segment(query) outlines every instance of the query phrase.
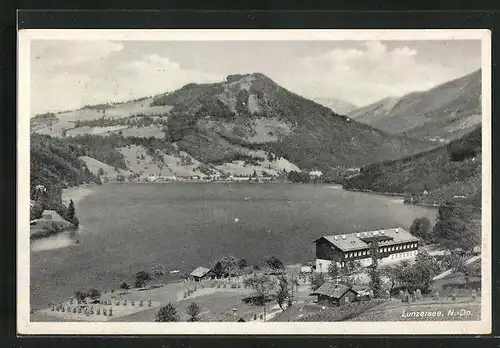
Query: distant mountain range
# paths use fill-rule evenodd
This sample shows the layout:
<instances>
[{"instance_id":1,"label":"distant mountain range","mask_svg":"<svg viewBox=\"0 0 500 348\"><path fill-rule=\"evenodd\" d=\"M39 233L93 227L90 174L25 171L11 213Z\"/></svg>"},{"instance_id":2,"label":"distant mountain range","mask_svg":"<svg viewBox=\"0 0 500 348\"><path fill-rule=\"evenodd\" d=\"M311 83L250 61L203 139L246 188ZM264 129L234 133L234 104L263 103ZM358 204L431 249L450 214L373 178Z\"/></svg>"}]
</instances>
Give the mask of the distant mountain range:
<instances>
[{"instance_id":1,"label":"distant mountain range","mask_svg":"<svg viewBox=\"0 0 500 348\"><path fill-rule=\"evenodd\" d=\"M331 97L333 98L315 98L314 101L324 106L329 108L336 113L342 115L346 115L354 110L360 108L356 105L352 103L338 99Z\"/></svg>"},{"instance_id":2,"label":"distant mountain range","mask_svg":"<svg viewBox=\"0 0 500 348\"><path fill-rule=\"evenodd\" d=\"M435 199L460 195L477 198L481 170L480 115L481 79L478 71L423 92L415 92L399 98L387 98L377 103L355 110L344 116L323 105L290 92L262 74L229 75L223 82L207 84L190 84L170 93L114 104L89 105L78 110L38 115L31 119L32 133L32 140L32 183L72 185L96 180L99 172L137 177L160 176L252 175L263 176L278 176L284 172L318 169L337 177L359 173L343 181L347 188L388 192L409 193Z\"/></svg>"},{"instance_id":3,"label":"distant mountain range","mask_svg":"<svg viewBox=\"0 0 500 348\"><path fill-rule=\"evenodd\" d=\"M230 75L224 82L208 84L189 84L175 91L161 95L122 103L88 106L78 110L54 114L39 115L31 119L33 131L60 137L77 137L90 134L107 136L113 134L125 137L155 138L173 146L202 164L216 166L219 170L229 169L228 165L236 160L247 159L260 169L274 166L269 159L282 159L302 169L328 169L332 167L357 167L379 161L397 158L427 149L432 145L426 142L388 134L372 127L350 120L315 102L288 91L263 74L256 73L243 75Z\"/></svg>"},{"instance_id":4,"label":"distant mountain range","mask_svg":"<svg viewBox=\"0 0 500 348\"><path fill-rule=\"evenodd\" d=\"M347 115L355 120L372 126L392 134L402 135L413 138L446 143L454 139L458 139L472 130L481 123L481 69L463 77L450 81L423 92L414 92L401 97L389 97L367 106L352 111Z\"/></svg>"}]
</instances>

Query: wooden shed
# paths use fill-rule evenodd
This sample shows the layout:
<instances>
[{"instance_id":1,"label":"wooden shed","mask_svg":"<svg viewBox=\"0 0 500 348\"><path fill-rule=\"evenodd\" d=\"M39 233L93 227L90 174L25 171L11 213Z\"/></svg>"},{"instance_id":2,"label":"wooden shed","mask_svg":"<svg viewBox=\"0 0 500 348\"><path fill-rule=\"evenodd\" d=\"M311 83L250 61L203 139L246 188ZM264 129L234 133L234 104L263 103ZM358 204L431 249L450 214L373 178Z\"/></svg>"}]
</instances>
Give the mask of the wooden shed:
<instances>
[{"instance_id":1,"label":"wooden shed","mask_svg":"<svg viewBox=\"0 0 500 348\"><path fill-rule=\"evenodd\" d=\"M204 267L199 267L192 271L189 276L192 280L197 281L199 281L203 279L206 279L212 276L213 274L212 270Z\"/></svg>"},{"instance_id":2,"label":"wooden shed","mask_svg":"<svg viewBox=\"0 0 500 348\"><path fill-rule=\"evenodd\" d=\"M339 306L349 303L355 302L357 299L358 293L350 287L343 284L325 283L312 294L318 296L318 303Z\"/></svg>"}]
</instances>

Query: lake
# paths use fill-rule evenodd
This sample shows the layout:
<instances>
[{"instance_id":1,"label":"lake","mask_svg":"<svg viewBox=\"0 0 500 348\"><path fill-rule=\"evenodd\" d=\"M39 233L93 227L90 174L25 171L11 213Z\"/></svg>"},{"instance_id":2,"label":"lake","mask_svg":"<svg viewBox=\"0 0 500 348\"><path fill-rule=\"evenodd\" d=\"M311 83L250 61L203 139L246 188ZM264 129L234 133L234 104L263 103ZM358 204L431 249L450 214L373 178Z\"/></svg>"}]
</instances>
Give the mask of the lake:
<instances>
[{"instance_id":1,"label":"lake","mask_svg":"<svg viewBox=\"0 0 500 348\"><path fill-rule=\"evenodd\" d=\"M274 255L287 263L301 263L315 258L313 241L324 235L397 227L408 228L415 218L425 216L434 221L437 209L401 204L401 199L359 192L349 192L331 185L220 183L205 184L174 183L170 184L109 184L95 187L94 192L76 204L76 212L81 224L77 235L80 243L76 244L65 234L48 239L35 241L31 244L31 308L46 307L48 301L56 301L69 298L76 290L87 290L93 287L103 290L116 288L124 281L133 282L135 273L141 270L150 271L153 264L162 264L165 269L189 272L198 266L210 267L224 255L229 254L246 259L251 265Z\"/></svg>"}]
</instances>

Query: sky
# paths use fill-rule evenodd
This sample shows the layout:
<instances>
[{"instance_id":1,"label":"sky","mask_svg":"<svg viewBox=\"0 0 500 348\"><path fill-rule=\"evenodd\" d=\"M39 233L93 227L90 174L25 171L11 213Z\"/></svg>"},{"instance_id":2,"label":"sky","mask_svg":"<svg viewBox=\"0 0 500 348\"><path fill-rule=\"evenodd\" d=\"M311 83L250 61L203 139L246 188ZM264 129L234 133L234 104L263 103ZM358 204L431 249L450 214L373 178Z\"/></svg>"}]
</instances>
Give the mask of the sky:
<instances>
[{"instance_id":1,"label":"sky","mask_svg":"<svg viewBox=\"0 0 500 348\"><path fill-rule=\"evenodd\" d=\"M429 89L441 83L463 76L480 68L481 64L480 40L416 41L146 41L116 41L32 40L31 45L30 69L31 103L32 115L40 113L75 109L85 105L129 100L163 93L177 89L188 83L202 83L223 81L227 75L259 72L263 73L284 87L309 99L322 98L335 98L363 106L390 96L400 96L411 92Z\"/></svg>"}]
</instances>

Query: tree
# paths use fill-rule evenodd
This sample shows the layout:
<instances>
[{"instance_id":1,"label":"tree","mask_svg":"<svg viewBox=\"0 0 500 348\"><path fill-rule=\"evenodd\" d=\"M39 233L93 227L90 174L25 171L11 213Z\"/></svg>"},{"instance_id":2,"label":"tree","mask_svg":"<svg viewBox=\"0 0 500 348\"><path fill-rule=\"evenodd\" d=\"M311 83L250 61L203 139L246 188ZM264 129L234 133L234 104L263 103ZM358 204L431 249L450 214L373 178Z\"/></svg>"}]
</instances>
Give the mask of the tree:
<instances>
[{"instance_id":1,"label":"tree","mask_svg":"<svg viewBox=\"0 0 500 348\"><path fill-rule=\"evenodd\" d=\"M370 244L370 254L372 261L371 267L373 268L377 268L378 267L379 251L379 247L377 242L373 242L371 243Z\"/></svg>"},{"instance_id":2,"label":"tree","mask_svg":"<svg viewBox=\"0 0 500 348\"><path fill-rule=\"evenodd\" d=\"M177 310L174 305L170 302L165 306L163 307L156 313L155 320L157 322L176 322L180 320L178 313L177 315Z\"/></svg>"},{"instance_id":3,"label":"tree","mask_svg":"<svg viewBox=\"0 0 500 348\"><path fill-rule=\"evenodd\" d=\"M214 274L218 277L227 276L231 274L237 269L239 269L239 262L240 260L235 257L231 255L227 255L223 257L222 257L220 261L217 262L213 268Z\"/></svg>"},{"instance_id":4,"label":"tree","mask_svg":"<svg viewBox=\"0 0 500 348\"><path fill-rule=\"evenodd\" d=\"M142 271L141 271L136 274L135 283L135 287L137 288L144 287L151 278L151 277L148 272Z\"/></svg>"},{"instance_id":5,"label":"tree","mask_svg":"<svg viewBox=\"0 0 500 348\"><path fill-rule=\"evenodd\" d=\"M83 302L87 297L87 293L86 293L82 291L75 291L74 295L78 302Z\"/></svg>"},{"instance_id":6,"label":"tree","mask_svg":"<svg viewBox=\"0 0 500 348\"><path fill-rule=\"evenodd\" d=\"M466 212L464 207L453 203L448 202L442 204L438 209L438 214L436 219L436 223L433 229L433 233L438 244L451 251L458 249L467 252L471 252L480 240L480 229L472 219L469 212Z\"/></svg>"},{"instance_id":7,"label":"tree","mask_svg":"<svg viewBox=\"0 0 500 348\"><path fill-rule=\"evenodd\" d=\"M414 235L422 239L423 240L427 240L429 239L429 235L430 223L429 219L425 217L420 217L422 218L415 218L413 222L409 229L409 232Z\"/></svg>"},{"instance_id":8,"label":"tree","mask_svg":"<svg viewBox=\"0 0 500 348\"><path fill-rule=\"evenodd\" d=\"M68 219L69 221L73 221L75 217L75 208L74 203L71 199L70 202L68 206L68 214L67 212Z\"/></svg>"},{"instance_id":9,"label":"tree","mask_svg":"<svg viewBox=\"0 0 500 348\"><path fill-rule=\"evenodd\" d=\"M198 317L201 312L200 306L197 303L193 302L188 306L187 311L188 316L189 314L189 321L194 322L199 320L199 317Z\"/></svg>"},{"instance_id":10,"label":"tree","mask_svg":"<svg viewBox=\"0 0 500 348\"><path fill-rule=\"evenodd\" d=\"M328 267L328 274L332 279L336 279L339 275L339 269L336 262L331 262Z\"/></svg>"},{"instance_id":11,"label":"tree","mask_svg":"<svg viewBox=\"0 0 500 348\"><path fill-rule=\"evenodd\" d=\"M100 291L94 288L92 288L87 292L87 296L94 300L98 299L101 295Z\"/></svg>"},{"instance_id":12,"label":"tree","mask_svg":"<svg viewBox=\"0 0 500 348\"><path fill-rule=\"evenodd\" d=\"M212 270L217 278L224 276L224 270L221 262L219 260L215 265Z\"/></svg>"},{"instance_id":13,"label":"tree","mask_svg":"<svg viewBox=\"0 0 500 348\"><path fill-rule=\"evenodd\" d=\"M126 290L130 289L130 284L126 283L128 282L124 282L120 284L120 289Z\"/></svg>"},{"instance_id":14,"label":"tree","mask_svg":"<svg viewBox=\"0 0 500 348\"><path fill-rule=\"evenodd\" d=\"M272 256L265 261L266 264L274 270L279 270L284 269L284 265L283 262L274 256Z\"/></svg>"},{"instance_id":15,"label":"tree","mask_svg":"<svg viewBox=\"0 0 500 348\"><path fill-rule=\"evenodd\" d=\"M240 259L238 262L238 267L240 270L246 268L248 265L247 261L244 259Z\"/></svg>"},{"instance_id":16,"label":"tree","mask_svg":"<svg viewBox=\"0 0 500 348\"><path fill-rule=\"evenodd\" d=\"M370 267L369 271L368 272L370 279L369 287L372 289L375 298L377 298L381 297L382 293L382 284L381 280L380 271L375 267Z\"/></svg>"},{"instance_id":17,"label":"tree","mask_svg":"<svg viewBox=\"0 0 500 348\"><path fill-rule=\"evenodd\" d=\"M284 304L287 299L290 298L290 285L288 279L284 276L280 276L278 279L278 284L276 294L276 299L279 306L282 311L283 311L287 308L284 308Z\"/></svg>"},{"instance_id":18,"label":"tree","mask_svg":"<svg viewBox=\"0 0 500 348\"><path fill-rule=\"evenodd\" d=\"M438 264L434 257L430 256L427 252L423 251L416 256L414 264L411 264L405 260L390 268L384 268L384 274L390 277L393 281L398 283L411 291L418 289L425 293L429 291L433 277L437 275L440 271L439 265Z\"/></svg>"},{"instance_id":19,"label":"tree","mask_svg":"<svg viewBox=\"0 0 500 348\"><path fill-rule=\"evenodd\" d=\"M381 268L380 271L381 275L382 275L388 278L391 283L391 285L389 291L389 295L392 296L392 292L395 285L400 282L405 269L411 266L409 262L406 260L404 260L400 262L392 265L388 265Z\"/></svg>"},{"instance_id":20,"label":"tree","mask_svg":"<svg viewBox=\"0 0 500 348\"><path fill-rule=\"evenodd\" d=\"M162 265L160 265L156 264L152 266L152 270L154 277L161 277L165 275L165 272Z\"/></svg>"},{"instance_id":21,"label":"tree","mask_svg":"<svg viewBox=\"0 0 500 348\"><path fill-rule=\"evenodd\" d=\"M343 281L346 285L351 286L352 286L352 281L351 283L350 277L354 270L354 263L351 261L343 263L345 265L341 267L339 272L343 279Z\"/></svg>"},{"instance_id":22,"label":"tree","mask_svg":"<svg viewBox=\"0 0 500 348\"><path fill-rule=\"evenodd\" d=\"M310 279L310 284L311 288L313 291L316 290L323 285L326 281L324 273L320 272L315 272L311 274Z\"/></svg>"},{"instance_id":23,"label":"tree","mask_svg":"<svg viewBox=\"0 0 500 348\"><path fill-rule=\"evenodd\" d=\"M268 300L270 294L273 293L276 283L267 275L261 275L259 276L255 276L244 280L245 285L251 287L254 292L254 300L259 303L264 307L264 319L266 315L266 303Z\"/></svg>"},{"instance_id":24,"label":"tree","mask_svg":"<svg viewBox=\"0 0 500 348\"><path fill-rule=\"evenodd\" d=\"M304 172L290 171L287 175L289 180L294 183L296 182L309 183L311 180L311 178L308 172L302 171Z\"/></svg>"}]
</instances>

